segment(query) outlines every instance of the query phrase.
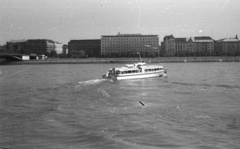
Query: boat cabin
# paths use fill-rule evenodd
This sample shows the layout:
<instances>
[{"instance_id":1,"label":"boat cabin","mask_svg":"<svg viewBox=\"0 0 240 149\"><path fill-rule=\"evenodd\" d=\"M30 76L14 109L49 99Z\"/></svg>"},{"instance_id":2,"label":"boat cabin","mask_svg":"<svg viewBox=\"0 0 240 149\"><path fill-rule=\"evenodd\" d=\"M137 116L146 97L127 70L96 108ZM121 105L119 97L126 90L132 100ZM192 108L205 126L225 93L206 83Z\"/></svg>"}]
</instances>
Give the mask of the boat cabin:
<instances>
[{"instance_id":1,"label":"boat cabin","mask_svg":"<svg viewBox=\"0 0 240 149\"><path fill-rule=\"evenodd\" d=\"M164 67L160 66L148 66L140 65L136 65L133 67L127 67L113 68L109 70L109 75L124 75L131 74L146 73L152 73L162 71L164 70Z\"/></svg>"}]
</instances>

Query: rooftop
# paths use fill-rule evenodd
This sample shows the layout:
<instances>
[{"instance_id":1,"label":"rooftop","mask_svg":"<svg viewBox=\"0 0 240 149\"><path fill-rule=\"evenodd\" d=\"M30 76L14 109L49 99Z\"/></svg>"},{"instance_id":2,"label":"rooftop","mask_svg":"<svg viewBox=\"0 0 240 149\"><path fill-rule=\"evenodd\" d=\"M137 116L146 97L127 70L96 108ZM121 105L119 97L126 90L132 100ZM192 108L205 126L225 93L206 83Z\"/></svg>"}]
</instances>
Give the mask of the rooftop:
<instances>
[{"instance_id":1,"label":"rooftop","mask_svg":"<svg viewBox=\"0 0 240 149\"><path fill-rule=\"evenodd\" d=\"M193 38L195 42L213 42L213 39L211 37L207 36L198 36L200 37L195 37Z\"/></svg>"},{"instance_id":2,"label":"rooftop","mask_svg":"<svg viewBox=\"0 0 240 149\"><path fill-rule=\"evenodd\" d=\"M164 39L165 40L173 39L175 37L172 35L167 35L169 36L165 36Z\"/></svg>"},{"instance_id":3,"label":"rooftop","mask_svg":"<svg viewBox=\"0 0 240 149\"><path fill-rule=\"evenodd\" d=\"M42 41L55 42L53 40L49 39L29 39L26 41Z\"/></svg>"},{"instance_id":4,"label":"rooftop","mask_svg":"<svg viewBox=\"0 0 240 149\"><path fill-rule=\"evenodd\" d=\"M201 36L197 37L194 37L195 40L212 40L212 38L208 36Z\"/></svg>"},{"instance_id":5,"label":"rooftop","mask_svg":"<svg viewBox=\"0 0 240 149\"><path fill-rule=\"evenodd\" d=\"M135 34L122 34L118 33L117 35L102 35L102 37L158 37L158 35L149 35Z\"/></svg>"},{"instance_id":6,"label":"rooftop","mask_svg":"<svg viewBox=\"0 0 240 149\"><path fill-rule=\"evenodd\" d=\"M23 39L21 40L12 40L8 41L11 43L20 42L26 42L28 40Z\"/></svg>"},{"instance_id":7,"label":"rooftop","mask_svg":"<svg viewBox=\"0 0 240 149\"><path fill-rule=\"evenodd\" d=\"M235 38L224 38L226 39L221 39L216 42L240 42L240 40Z\"/></svg>"}]
</instances>

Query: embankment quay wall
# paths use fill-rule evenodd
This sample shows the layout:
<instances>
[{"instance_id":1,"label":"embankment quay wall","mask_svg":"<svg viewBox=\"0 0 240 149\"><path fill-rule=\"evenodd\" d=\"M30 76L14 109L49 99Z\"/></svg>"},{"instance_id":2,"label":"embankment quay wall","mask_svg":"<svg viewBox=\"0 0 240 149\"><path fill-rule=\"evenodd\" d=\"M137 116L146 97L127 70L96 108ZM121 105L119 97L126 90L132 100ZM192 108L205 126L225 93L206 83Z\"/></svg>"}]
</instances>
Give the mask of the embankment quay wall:
<instances>
[{"instance_id":1,"label":"embankment quay wall","mask_svg":"<svg viewBox=\"0 0 240 149\"><path fill-rule=\"evenodd\" d=\"M82 64L101 63L135 63L139 61L139 59L137 58L90 58L70 59L60 59L54 58L56 59L37 60L30 60L14 62L7 62L3 60L1 61L0 62L1 65L23 65L42 64ZM157 58L142 58L142 60L148 63L177 63L196 62L240 62L240 57L161 57Z\"/></svg>"}]
</instances>

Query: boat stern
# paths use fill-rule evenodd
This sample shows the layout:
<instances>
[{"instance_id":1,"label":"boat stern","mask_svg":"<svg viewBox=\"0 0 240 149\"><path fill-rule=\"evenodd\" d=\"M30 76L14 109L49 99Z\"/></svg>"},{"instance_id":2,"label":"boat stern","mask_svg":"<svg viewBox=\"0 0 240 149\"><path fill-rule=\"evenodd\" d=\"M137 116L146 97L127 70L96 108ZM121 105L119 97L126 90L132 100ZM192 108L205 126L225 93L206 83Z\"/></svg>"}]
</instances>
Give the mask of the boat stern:
<instances>
[{"instance_id":1,"label":"boat stern","mask_svg":"<svg viewBox=\"0 0 240 149\"><path fill-rule=\"evenodd\" d=\"M167 76L167 70L165 66L166 65L163 65L163 69L164 71L163 76Z\"/></svg>"},{"instance_id":2,"label":"boat stern","mask_svg":"<svg viewBox=\"0 0 240 149\"><path fill-rule=\"evenodd\" d=\"M103 80L104 79L117 80L117 77L116 77L112 75L108 75L104 74L105 75L102 75Z\"/></svg>"}]
</instances>

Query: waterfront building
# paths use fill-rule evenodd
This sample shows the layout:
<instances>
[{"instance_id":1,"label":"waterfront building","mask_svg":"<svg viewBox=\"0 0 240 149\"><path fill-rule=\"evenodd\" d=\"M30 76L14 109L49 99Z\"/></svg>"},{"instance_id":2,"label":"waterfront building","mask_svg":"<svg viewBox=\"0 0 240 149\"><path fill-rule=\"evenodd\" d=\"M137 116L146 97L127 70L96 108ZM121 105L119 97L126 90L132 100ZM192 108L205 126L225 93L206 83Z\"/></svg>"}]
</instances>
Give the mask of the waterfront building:
<instances>
[{"instance_id":1,"label":"waterfront building","mask_svg":"<svg viewBox=\"0 0 240 149\"><path fill-rule=\"evenodd\" d=\"M165 36L163 40L162 45L165 57L166 56L196 56L196 55L200 56L211 55L214 49L214 42L211 37L205 36L201 37L187 38L176 38L172 35L168 35L170 36Z\"/></svg>"},{"instance_id":2,"label":"waterfront building","mask_svg":"<svg viewBox=\"0 0 240 149\"><path fill-rule=\"evenodd\" d=\"M13 53L24 54L26 53L24 53L27 46L27 40L12 40L6 43L6 47L8 51L8 52Z\"/></svg>"},{"instance_id":3,"label":"waterfront building","mask_svg":"<svg viewBox=\"0 0 240 149\"><path fill-rule=\"evenodd\" d=\"M176 53L175 56L181 56L185 54L187 50L186 48L187 46L187 38L175 38L175 45L176 51L175 49Z\"/></svg>"},{"instance_id":4,"label":"waterfront building","mask_svg":"<svg viewBox=\"0 0 240 149\"><path fill-rule=\"evenodd\" d=\"M47 55L52 52L56 52L58 54L62 53L63 49L63 44L61 44L61 43L46 39L31 39L27 40L12 40L6 43L6 46L8 50L10 53L23 54L28 54Z\"/></svg>"},{"instance_id":5,"label":"waterfront building","mask_svg":"<svg viewBox=\"0 0 240 149\"><path fill-rule=\"evenodd\" d=\"M63 47L63 56L66 57L68 53L68 45L64 44Z\"/></svg>"},{"instance_id":6,"label":"waterfront building","mask_svg":"<svg viewBox=\"0 0 240 149\"><path fill-rule=\"evenodd\" d=\"M0 51L6 50L6 45L0 45Z\"/></svg>"},{"instance_id":7,"label":"waterfront building","mask_svg":"<svg viewBox=\"0 0 240 149\"><path fill-rule=\"evenodd\" d=\"M100 55L101 43L100 39L90 39L86 40L70 40L68 43L68 55L71 57L86 57L84 56L93 57L99 57Z\"/></svg>"},{"instance_id":8,"label":"waterfront building","mask_svg":"<svg viewBox=\"0 0 240 149\"><path fill-rule=\"evenodd\" d=\"M166 56L187 56L187 53L189 56L191 52L192 54L195 50L194 42L193 42L192 38L176 38L172 35L168 35L170 36L165 36L163 40L162 45L165 57Z\"/></svg>"},{"instance_id":9,"label":"waterfront building","mask_svg":"<svg viewBox=\"0 0 240 149\"><path fill-rule=\"evenodd\" d=\"M7 53L7 49L6 45L0 45L0 53Z\"/></svg>"},{"instance_id":10,"label":"waterfront building","mask_svg":"<svg viewBox=\"0 0 240 149\"><path fill-rule=\"evenodd\" d=\"M217 40L215 43L215 51L218 56L224 56L222 55L229 56L239 56L240 54L240 41L237 36L234 38L228 38Z\"/></svg>"},{"instance_id":11,"label":"waterfront building","mask_svg":"<svg viewBox=\"0 0 240 149\"><path fill-rule=\"evenodd\" d=\"M39 55L49 55L47 54L53 51L55 51L55 42L53 40L43 39L29 39L28 41L27 39L27 44L28 48L32 54L33 53Z\"/></svg>"},{"instance_id":12,"label":"waterfront building","mask_svg":"<svg viewBox=\"0 0 240 149\"><path fill-rule=\"evenodd\" d=\"M168 35L170 36L165 36L162 43L162 46L164 53L165 56L174 56L176 53L176 45L175 40L173 35Z\"/></svg>"},{"instance_id":13,"label":"waterfront building","mask_svg":"<svg viewBox=\"0 0 240 149\"><path fill-rule=\"evenodd\" d=\"M101 38L101 54L102 56L113 57L132 57L136 56L137 52L140 52L143 57L154 56L158 56L159 52L159 39L158 35L152 35L132 34L122 34L118 33L117 35L102 35Z\"/></svg>"},{"instance_id":14,"label":"waterfront building","mask_svg":"<svg viewBox=\"0 0 240 149\"><path fill-rule=\"evenodd\" d=\"M191 38L187 38L186 49L186 50L190 57L191 56L195 56L195 54L196 50L194 40L190 37Z\"/></svg>"},{"instance_id":15,"label":"waterfront building","mask_svg":"<svg viewBox=\"0 0 240 149\"><path fill-rule=\"evenodd\" d=\"M201 36L197 37L194 37L194 39L196 54L198 56L211 56L212 52L213 54L214 48L214 41L211 37L207 36Z\"/></svg>"},{"instance_id":16,"label":"waterfront building","mask_svg":"<svg viewBox=\"0 0 240 149\"><path fill-rule=\"evenodd\" d=\"M59 54L63 54L63 44L55 41L54 44L56 53Z\"/></svg>"}]
</instances>

